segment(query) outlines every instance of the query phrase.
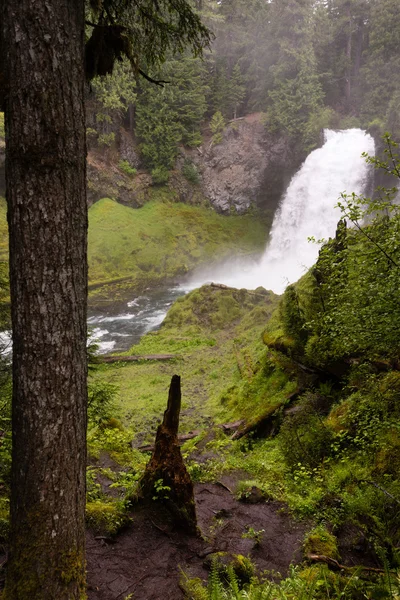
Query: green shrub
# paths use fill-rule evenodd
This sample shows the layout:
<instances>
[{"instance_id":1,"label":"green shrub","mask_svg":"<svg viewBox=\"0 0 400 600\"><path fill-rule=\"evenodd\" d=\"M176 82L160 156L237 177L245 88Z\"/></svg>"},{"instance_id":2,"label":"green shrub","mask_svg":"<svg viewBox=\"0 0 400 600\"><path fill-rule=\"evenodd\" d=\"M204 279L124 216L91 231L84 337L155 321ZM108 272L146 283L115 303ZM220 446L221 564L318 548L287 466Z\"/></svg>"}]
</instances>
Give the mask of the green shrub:
<instances>
[{"instance_id":1,"label":"green shrub","mask_svg":"<svg viewBox=\"0 0 400 600\"><path fill-rule=\"evenodd\" d=\"M184 165L182 167L182 173L185 178L191 183L197 185L200 181L200 177L196 166L190 161L185 161Z\"/></svg>"},{"instance_id":2,"label":"green shrub","mask_svg":"<svg viewBox=\"0 0 400 600\"><path fill-rule=\"evenodd\" d=\"M311 555L323 555L335 559L339 559L340 557L337 545L336 537L329 532L323 525L319 525L307 534L304 543L304 552L306 556Z\"/></svg>"},{"instance_id":3,"label":"green shrub","mask_svg":"<svg viewBox=\"0 0 400 600\"><path fill-rule=\"evenodd\" d=\"M99 146L102 146L111 147L115 141L115 133L111 132L113 133L105 134L107 133L100 134L98 138L98 142Z\"/></svg>"},{"instance_id":4,"label":"green shrub","mask_svg":"<svg viewBox=\"0 0 400 600\"><path fill-rule=\"evenodd\" d=\"M137 169L131 166L129 162L126 160L120 160L118 164L119 169L120 169L126 174L133 177L137 174Z\"/></svg>"},{"instance_id":5,"label":"green shrub","mask_svg":"<svg viewBox=\"0 0 400 600\"><path fill-rule=\"evenodd\" d=\"M107 535L114 536L131 522L122 503L118 502L107 502L100 500L86 503L86 521L89 528L99 535Z\"/></svg>"},{"instance_id":6,"label":"green shrub","mask_svg":"<svg viewBox=\"0 0 400 600\"><path fill-rule=\"evenodd\" d=\"M222 142L222 134L225 127L225 120L221 112L217 111L213 116L210 123L210 128L213 134L213 143L218 144Z\"/></svg>"},{"instance_id":7,"label":"green shrub","mask_svg":"<svg viewBox=\"0 0 400 600\"><path fill-rule=\"evenodd\" d=\"M10 530L10 517L9 510L10 512L9 502L9 498L2 497L0 500L0 543L7 543Z\"/></svg>"},{"instance_id":8,"label":"green shrub","mask_svg":"<svg viewBox=\"0 0 400 600\"><path fill-rule=\"evenodd\" d=\"M166 167L162 166L158 166L151 170L152 181L154 185L165 185L169 180L170 175L169 171Z\"/></svg>"}]
</instances>

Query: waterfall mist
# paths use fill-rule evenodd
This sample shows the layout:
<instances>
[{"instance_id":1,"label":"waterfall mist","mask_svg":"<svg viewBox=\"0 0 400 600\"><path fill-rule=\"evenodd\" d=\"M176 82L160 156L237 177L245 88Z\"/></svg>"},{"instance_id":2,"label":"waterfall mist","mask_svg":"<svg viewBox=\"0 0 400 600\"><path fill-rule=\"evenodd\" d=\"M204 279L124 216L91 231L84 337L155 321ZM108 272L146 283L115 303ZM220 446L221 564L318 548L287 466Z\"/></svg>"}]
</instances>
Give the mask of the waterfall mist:
<instances>
[{"instance_id":1,"label":"waterfall mist","mask_svg":"<svg viewBox=\"0 0 400 600\"><path fill-rule=\"evenodd\" d=\"M374 141L370 135L359 129L351 129L340 131L325 130L325 142L322 147L311 152L299 170L292 179L275 215L268 244L262 257L257 264L245 265L237 261L227 262L221 267L212 270L199 272L184 288L190 289L211 281L225 284L233 287L252 289L262 286L277 293L282 293L287 285L298 280L316 261L320 245L307 241L312 236L317 240L332 237L335 233L337 223L341 215L340 210L335 207L342 192L359 194L364 192L368 183L370 168L361 155L363 151L374 155Z\"/></svg>"}]
</instances>

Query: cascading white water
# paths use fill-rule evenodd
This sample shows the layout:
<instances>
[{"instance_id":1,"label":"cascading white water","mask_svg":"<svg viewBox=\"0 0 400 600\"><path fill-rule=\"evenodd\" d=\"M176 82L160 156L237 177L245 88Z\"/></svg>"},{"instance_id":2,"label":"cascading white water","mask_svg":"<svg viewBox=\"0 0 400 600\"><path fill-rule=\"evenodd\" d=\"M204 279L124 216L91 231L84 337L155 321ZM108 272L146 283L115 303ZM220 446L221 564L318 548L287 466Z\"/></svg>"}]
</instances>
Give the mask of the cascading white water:
<instances>
[{"instance_id":1,"label":"cascading white water","mask_svg":"<svg viewBox=\"0 0 400 600\"><path fill-rule=\"evenodd\" d=\"M342 192L359 194L363 192L368 181L369 168L361 152L374 153L374 142L371 136L358 128L340 131L325 130L325 144L310 154L291 181L274 218L269 242L260 262L247 271L234 266L225 265L223 271L208 274L207 278L235 287L253 289L259 286L281 293L288 284L297 280L317 260L319 245L308 241L311 236L317 240L330 238L335 234L336 226L341 214L339 209L335 207Z\"/></svg>"}]
</instances>

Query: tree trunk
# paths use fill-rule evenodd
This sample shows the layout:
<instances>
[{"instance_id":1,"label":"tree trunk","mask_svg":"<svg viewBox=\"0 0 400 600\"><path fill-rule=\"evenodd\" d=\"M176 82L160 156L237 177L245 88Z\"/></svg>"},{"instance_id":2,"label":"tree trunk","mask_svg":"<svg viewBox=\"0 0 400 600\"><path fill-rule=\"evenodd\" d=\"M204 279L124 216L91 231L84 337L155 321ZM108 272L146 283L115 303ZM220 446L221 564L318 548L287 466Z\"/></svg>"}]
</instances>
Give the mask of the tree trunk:
<instances>
[{"instance_id":1,"label":"tree trunk","mask_svg":"<svg viewBox=\"0 0 400 600\"><path fill-rule=\"evenodd\" d=\"M348 109L351 105L352 85L351 79L352 69L352 43L353 27L351 9L350 3L348 3L346 13L348 21L347 25L348 27L347 37L346 44L346 68L345 79L346 83L345 88L345 96Z\"/></svg>"},{"instance_id":2,"label":"tree trunk","mask_svg":"<svg viewBox=\"0 0 400 600\"><path fill-rule=\"evenodd\" d=\"M84 93L84 0L1 0L6 84L6 175L10 249L10 273L13 339L13 439L10 549L5 594L6 600L70 600L84 597L85 581L84 510L85 506L86 420L86 318L87 274L86 244L87 230Z\"/></svg>"},{"instance_id":3,"label":"tree trunk","mask_svg":"<svg viewBox=\"0 0 400 600\"><path fill-rule=\"evenodd\" d=\"M181 400L180 377L174 374L170 385L167 409L164 413L163 421L157 431L154 451L140 484L142 496L146 500L156 499L162 501L170 511L176 524L192 534L197 534L197 525L194 496L192 481L183 461L179 446L178 435Z\"/></svg>"}]
</instances>

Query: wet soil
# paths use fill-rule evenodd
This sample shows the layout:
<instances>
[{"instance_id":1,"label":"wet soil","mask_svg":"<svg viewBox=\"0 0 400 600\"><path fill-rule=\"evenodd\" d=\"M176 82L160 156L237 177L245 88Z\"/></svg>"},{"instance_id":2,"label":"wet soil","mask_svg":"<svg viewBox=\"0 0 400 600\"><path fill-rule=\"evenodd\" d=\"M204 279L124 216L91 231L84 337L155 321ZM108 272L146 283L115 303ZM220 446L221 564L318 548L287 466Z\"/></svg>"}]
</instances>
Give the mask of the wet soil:
<instances>
[{"instance_id":1,"label":"wet soil","mask_svg":"<svg viewBox=\"0 0 400 600\"><path fill-rule=\"evenodd\" d=\"M301 541L307 528L306 524L295 523L283 510L279 503L246 504L237 501L228 489L228 484L196 484L195 489L197 515L202 537L190 537L173 527L167 514L155 506L151 508L139 508L132 513L132 524L111 543L103 539L98 539L89 531L87 540L88 600L123 600L131 593L136 600L147 600L181 599L185 596L179 586L180 569L190 576L207 580L209 562L207 558L211 553L220 551L249 556L260 571L277 571L285 575L291 562L299 562L301 558ZM241 538L248 526L257 531L264 529L259 546L253 539Z\"/></svg>"}]
</instances>

